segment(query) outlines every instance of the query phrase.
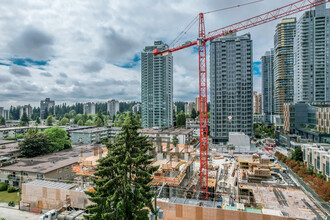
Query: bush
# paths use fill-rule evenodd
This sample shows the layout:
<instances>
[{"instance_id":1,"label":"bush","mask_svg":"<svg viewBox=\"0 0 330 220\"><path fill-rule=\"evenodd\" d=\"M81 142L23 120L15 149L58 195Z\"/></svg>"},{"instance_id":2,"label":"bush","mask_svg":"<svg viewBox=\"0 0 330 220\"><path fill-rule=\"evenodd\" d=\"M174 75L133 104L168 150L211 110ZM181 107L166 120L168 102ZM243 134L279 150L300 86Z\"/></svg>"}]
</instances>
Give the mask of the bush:
<instances>
[{"instance_id":1,"label":"bush","mask_svg":"<svg viewBox=\"0 0 330 220\"><path fill-rule=\"evenodd\" d=\"M15 137L10 137L8 138L3 139L5 140L17 140L17 138Z\"/></svg>"},{"instance_id":2,"label":"bush","mask_svg":"<svg viewBox=\"0 0 330 220\"><path fill-rule=\"evenodd\" d=\"M4 191L7 190L8 184L6 183L0 183L0 191Z\"/></svg>"},{"instance_id":3,"label":"bush","mask_svg":"<svg viewBox=\"0 0 330 220\"><path fill-rule=\"evenodd\" d=\"M18 190L14 187L8 187L7 192L10 193L15 192Z\"/></svg>"}]
</instances>

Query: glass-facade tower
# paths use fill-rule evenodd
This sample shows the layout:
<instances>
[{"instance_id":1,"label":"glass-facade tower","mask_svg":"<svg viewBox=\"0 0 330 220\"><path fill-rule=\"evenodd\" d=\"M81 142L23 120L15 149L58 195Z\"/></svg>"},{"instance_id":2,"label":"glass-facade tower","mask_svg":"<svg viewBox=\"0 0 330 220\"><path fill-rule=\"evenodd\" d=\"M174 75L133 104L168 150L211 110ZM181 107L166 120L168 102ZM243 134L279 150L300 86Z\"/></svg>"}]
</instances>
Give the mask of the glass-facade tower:
<instances>
[{"instance_id":1,"label":"glass-facade tower","mask_svg":"<svg viewBox=\"0 0 330 220\"><path fill-rule=\"evenodd\" d=\"M172 55L166 56L155 56L152 52L154 49L163 50L169 47L161 41L155 41L153 46L146 46L141 55L141 90L142 112L142 127L146 128L159 127L173 127L173 59Z\"/></svg>"}]
</instances>

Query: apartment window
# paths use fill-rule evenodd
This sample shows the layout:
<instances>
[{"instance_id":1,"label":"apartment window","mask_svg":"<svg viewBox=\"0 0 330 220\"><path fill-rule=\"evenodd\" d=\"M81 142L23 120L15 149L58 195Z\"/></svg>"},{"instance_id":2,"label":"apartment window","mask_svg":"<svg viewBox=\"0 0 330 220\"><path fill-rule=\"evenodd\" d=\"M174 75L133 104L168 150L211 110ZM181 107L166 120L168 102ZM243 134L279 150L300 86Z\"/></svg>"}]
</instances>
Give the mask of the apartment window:
<instances>
[{"instance_id":1,"label":"apartment window","mask_svg":"<svg viewBox=\"0 0 330 220\"><path fill-rule=\"evenodd\" d=\"M43 179L43 174L37 174L37 179Z\"/></svg>"}]
</instances>

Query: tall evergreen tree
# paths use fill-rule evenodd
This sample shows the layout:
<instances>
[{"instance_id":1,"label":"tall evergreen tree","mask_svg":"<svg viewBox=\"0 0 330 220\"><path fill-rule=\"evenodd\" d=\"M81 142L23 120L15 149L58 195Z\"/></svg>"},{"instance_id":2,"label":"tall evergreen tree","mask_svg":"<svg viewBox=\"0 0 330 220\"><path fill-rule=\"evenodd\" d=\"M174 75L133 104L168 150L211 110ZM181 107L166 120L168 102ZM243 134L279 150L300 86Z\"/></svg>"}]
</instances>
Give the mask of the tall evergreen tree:
<instances>
[{"instance_id":1,"label":"tall evergreen tree","mask_svg":"<svg viewBox=\"0 0 330 220\"><path fill-rule=\"evenodd\" d=\"M6 125L6 124L5 117L4 119L1 115L0 118L0 125Z\"/></svg>"},{"instance_id":2,"label":"tall evergreen tree","mask_svg":"<svg viewBox=\"0 0 330 220\"><path fill-rule=\"evenodd\" d=\"M23 126L27 126L29 123L29 119L26 113L27 112L24 112L21 118L20 125Z\"/></svg>"},{"instance_id":3,"label":"tall evergreen tree","mask_svg":"<svg viewBox=\"0 0 330 220\"><path fill-rule=\"evenodd\" d=\"M44 118L42 119L47 119L48 115L49 117L49 112L48 108L45 108L45 110L42 117Z\"/></svg>"},{"instance_id":4,"label":"tall evergreen tree","mask_svg":"<svg viewBox=\"0 0 330 220\"><path fill-rule=\"evenodd\" d=\"M91 197L90 200L96 204L86 208L93 214L87 219L118 219L123 220L144 219L148 219L148 207L153 210L152 205L152 199L154 195L149 184L152 180L152 173L158 169L158 167L151 167L152 157L146 153L153 150L152 145L147 141L147 137L141 136L137 132L139 125L133 117L127 117L120 133L113 143L107 143L108 153L106 157L99 160L98 170L93 181L95 185L93 192L85 192Z\"/></svg>"},{"instance_id":5,"label":"tall evergreen tree","mask_svg":"<svg viewBox=\"0 0 330 220\"><path fill-rule=\"evenodd\" d=\"M40 117L37 117L36 119L36 123L39 124L41 124Z\"/></svg>"},{"instance_id":6,"label":"tall evergreen tree","mask_svg":"<svg viewBox=\"0 0 330 220\"><path fill-rule=\"evenodd\" d=\"M178 127L184 127L186 124L186 118L185 114L181 111L177 116L176 122Z\"/></svg>"},{"instance_id":7,"label":"tall evergreen tree","mask_svg":"<svg viewBox=\"0 0 330 220\"><path fill-rule=\"evenodd\" d=\"M197 114L195 108L192 109L191 118L195 119L197 116Z\"/></svg>"}]
</instances>

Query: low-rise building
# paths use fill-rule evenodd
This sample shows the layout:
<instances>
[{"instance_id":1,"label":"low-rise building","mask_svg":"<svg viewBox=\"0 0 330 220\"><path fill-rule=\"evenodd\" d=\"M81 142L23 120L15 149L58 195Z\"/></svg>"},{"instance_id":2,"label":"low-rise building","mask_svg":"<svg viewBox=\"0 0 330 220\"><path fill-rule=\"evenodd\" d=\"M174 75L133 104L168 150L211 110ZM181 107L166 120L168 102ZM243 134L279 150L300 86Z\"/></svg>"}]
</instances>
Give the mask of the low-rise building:
<instances>
[{"instance_id":1,"label":"low-rise building","mask_svg":"<svg viewBox=\"0 0 330 220\"><path fill-rule=\"evenodd\" d=\"M17 187L21 187L22 183L37 179L60 180L73 180L76 174L72 172L72 167L78 164L80 157L89 156L93 155L94 146L90 145L81 145L65 150L45 155L35 157L31 158L20 158L16 163L6 166L0 168L0 181L9 183L12 186Z\"/></svg>"},{"instance_id":2,"label":"low-rise building","mask_svg":"<svg viewBox=\"0 0 330 220\"><path fill-rule=\"evenodd\" d=\"M314 172L322 174L328 181L330 178L330 144L321 144L317 143L319 144L303 144L302 146L303 156L303 160L306 165L310 168L314 170Z\"/></svg>"},{"instance_id":3,"label":"low-rise building","mask_svg":"<svg viewBox=\"0 0 330 220\"><path fill-rule=\"evenodd\" d=\"M85 191L92 190L90 186L86 187L81 186L74 184L68 184L59 182L43 181L34 180L29 182L22 185L22 199L20 209L26 211L44 212L48 210L58 209L64 206L69 206L73 208L80 209L85 209L87 205L91 205L92 204L85 193ZM67 217L62 219L68 219ZM77 219L76 217L71 219Z\"/></svg>"},{"instance_id":4,"label":"low-rise building","mask_svg":"<svg viewBox=\"0 0 330 220\"><path fill-rule=\"evenodd\" d=\"M231 144L234 148L233 150L236 152L249 152L250 150L251 145L249 136L248 136L241 132L229 132L229 140L227 145L230 146Z\"/></svg>"},{"instance_id":5,"label":"low-rise building","mask_svg":"<svg viewBox=\"0 0 330 220\"><path fill-rule=\"evenodd\" d=\"M15 158L20 156L21 155L20 150L18 147L18 142L14 141L10 141L0 140L0 159L5 157L10 158ZM1 163L0 166L1 168Z\"/></svg>"},{"instance_id":6,"label":"low-rise building","mask_svg":"<svg viewBox=\"0 0 330 220\"><path fill-rule=\"evenodd\" d=\"M194 129L161 129L143 128L145 129L140 129L137 131L143 135L144 135L148 136L149 140L153 142L157 142L159 137L160 138L161 138L163 142L170 142L172 143L175 136L178 138L179 144L182 144L187 145L191 143L193 139L193 135Z\"/></svg>"},{"instance_id":7,"label":"low-rise building","mask_svg":"<svg viewBox=\"0 0 330 220\"><path fill-rule=\"evenodd\" d=\"M186 121L186 129L193 129L193 136L195 137L199 137L200 135L200 127L199 120L196 118L195 120L191 118L187 118Z\"/></svg>"},{"instance_id":8,"label":"low-rise building","mask_svg":"<svg viewBox=\"0 0 330 220\"><path fill-rule=\"evenodd\" d=\"M285 103L284 106L283 116L284 122L284 131L293 134L297 134L303 138L308 139L313 142L320 143L330 143L330 102L316 102L312 103L297 103L293 104Z\"/></svg>"},{"instance_id":9,"label":"low-rise building","mask_svg":"<svg viewBox=\"0 0 330 220\"><path fill-rule=\"evenodd\" d=\"M71 140L72 144L90 144L99 143L105 138L110 138L111 136L111 128L101 127L95 127L97 128L93 128L81 130L71 131Z\"/></svg>"},{"instance_id":10,"label":"low-rise building","mask_svg":"<svg viewBox=\"0 0 330 220\"><path fill-rule=\"evenodd\" d=\"M18 136L16 135L24 134L28 132L29 128L37 128L40 130L38 131L43 131L48 128L50 128L50 126L42 126L30 127L26 126L24 127L12 127L0 128L0 140L2 140L6 138L12 138Z\"/></svg>"},{"instance_id":11,"label":"low-rise building","mask_svg":"<svg viewBox=\"0 0 330 220\"><path fill-rule=\"evenodd\" d=\"M93 126L79 126L75 124L71 124L73 125L65 126L58 126L61 128L65 130L66 131L69 138L71 137L71 132L76 131L90 129L95 127Z\"/></svg>"}]
</instances>

